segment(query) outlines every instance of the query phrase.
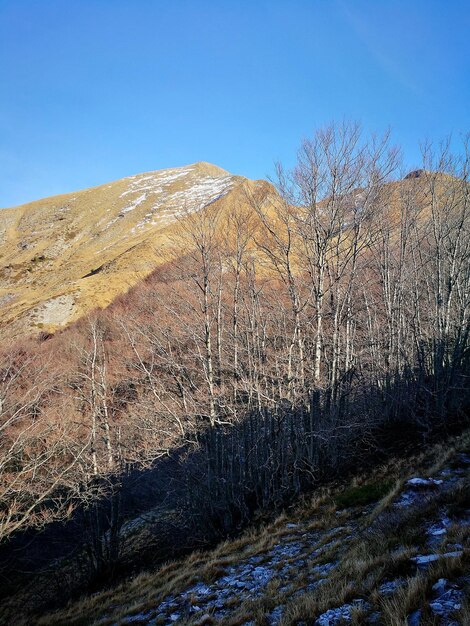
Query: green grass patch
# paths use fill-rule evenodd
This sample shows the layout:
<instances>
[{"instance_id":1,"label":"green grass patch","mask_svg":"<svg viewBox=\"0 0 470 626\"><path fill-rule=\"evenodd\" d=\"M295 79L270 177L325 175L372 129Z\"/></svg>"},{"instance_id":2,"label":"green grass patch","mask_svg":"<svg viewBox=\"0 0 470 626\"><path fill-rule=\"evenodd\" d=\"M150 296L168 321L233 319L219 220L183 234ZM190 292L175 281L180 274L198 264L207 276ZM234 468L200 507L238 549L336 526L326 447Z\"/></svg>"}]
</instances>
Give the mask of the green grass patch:
<instances>
[{"instance_id":1,"label":"green grass patch","mask_svg":"<svg viewBox=\"0 0 470 626\"><path fill-rule=\"evenodd\" d=\"M341 509L360 506L364 506L376 502L385 496L393 487L393 482L389 481L384 481L380 482L375 482L349 488L338 495L335 499L336 506Z\"/></svg>"}]
</instances>

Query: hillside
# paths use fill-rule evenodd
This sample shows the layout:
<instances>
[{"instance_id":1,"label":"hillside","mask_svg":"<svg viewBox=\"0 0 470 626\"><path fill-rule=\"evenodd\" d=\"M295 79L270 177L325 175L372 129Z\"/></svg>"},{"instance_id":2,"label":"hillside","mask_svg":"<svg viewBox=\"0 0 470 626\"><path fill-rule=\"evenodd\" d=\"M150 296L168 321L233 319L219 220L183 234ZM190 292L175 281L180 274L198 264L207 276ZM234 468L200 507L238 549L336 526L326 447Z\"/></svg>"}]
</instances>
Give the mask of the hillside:
<instances>
[{"instance_id":1,"label":"hillside","mask_svg":"<svg viewBox=\"0 0 470 626\"><path fill-rule=\"evenodd\" d=\"M119 294L126 291L172 255L169 242L177 218L217 202L223 210L237 202L243 202L240 191L243 185L255 185L243 177L235 176L216 166L203 162L181 167L140 174L77 192L43 199L13 208L0 210L0 336L16 336L43 331L53 331L80 317L95 307L106 307Z\"/></svg>"},{"instance_id":2,"label":"hillside","mask_svg":"<svg viewBox=\"0 0 470 626\"><path fill-rule=\"evenodd\" d=\"M260 529L254 528L236 540L223 543L213 552L193 554L189 559L168 564L158 571L141 574L118 587L71 605L68 609L41 619L40 624L161 625L165 624L250 626L298 625L333 626L346 623L395 625L402 624L457 625L470 623L470 473L469 438L467 434L445 445L437 445L411 459L398 459L376 470L375 474L359 476L352 483L322 490ZM135 523L128 526L136 541L143 526Z\"/></svg>"},{"instance_id":3,"label":"hillside","mask_svg":"<svg viewBox=\"0 0 470 626\"><path fill-rule=\"evenodd\" d=\"M451 520L466 528L468 497L466 442L450 457L445 446L433 452L430 445L468 430L470 410L470 273L470 201L467 163L457 159L451 168L447 155L404 178L388 144L359 143L355 127L318 133L302 146L295 169L279 173L277 195L265 181L248 181L204 164L131 178L81 193L79 209L68 209L77 200L51 199L5 212L8 286L3 332L20 340L2 342L0 369L0 573L4 576L0 606L40 617L78 596L105 589L168 561L179 560L170 587L149 577L149 598L134 593L108 605L111 623L122 617L159 622L194 619L185 602L193 594L203 621L232 615L215 613L203 598L221 601L225 586L245 590L224 599L222 610L260 599L249 590L259 576L270 593L274 567L247 561L242 553L208 571L197 553L238 535L261 519L272 519L308 494L332 493L333 502L321 499L287 522L297 551L288 557L276 525L268 527L268 543L249 555L278 565L298 557L314 568L331 562L331 586L314 588L304 611L288 588L258 615L260 625L267 623L266 611L285 606L282 619L311 619L360 599L369 615L386 609L376 596L378 585L410 577L407 597L397 596L408 612L395 625L421 606L428 620L432 591L410 567L414 557L435 557L426 541L426 525ZM457 529L450 544L438 547L458 567L466 567L466 533ZM361 479L364 488L343 498L335 488L366 468L375 476ZM342 548L332 561L315 552L335 528ZM381 471L380 464L408 455L413 447L430 455L422 460ZM399 573L381 569L405 545ZM394 480L400 480L404 505L396 510ZM463 594L462 572L446 576ZM234 616L234 625L251 620L243 612ZM86 622L104 617L100 606ZM450 486L437 472L450 470ZM377 511L366 507L385 496ZM452 534L440 525L437 536ZM351 572L351 561L364 567Z\"/></svg>"}]
</instances>

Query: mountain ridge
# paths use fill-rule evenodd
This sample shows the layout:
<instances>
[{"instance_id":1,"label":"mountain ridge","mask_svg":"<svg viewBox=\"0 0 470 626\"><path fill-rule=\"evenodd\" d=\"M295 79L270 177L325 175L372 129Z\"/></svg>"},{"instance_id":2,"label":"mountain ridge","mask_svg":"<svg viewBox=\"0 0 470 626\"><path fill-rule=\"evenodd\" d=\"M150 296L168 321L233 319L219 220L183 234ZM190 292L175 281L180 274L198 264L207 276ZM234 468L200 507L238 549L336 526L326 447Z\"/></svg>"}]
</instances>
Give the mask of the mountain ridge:
<instances>
[{"instance_id":1,"label":"mountain ridge","mask_svg":"<svg viewBox=\"0 0 470 626\"><path fill-rule=\"evenodd\" d=\"M0 335L18 336L56 330L81 317L93 308L107 306L118 295L147 275L162 263L168 252L168 238L175 223L187 213L201 210L213 203L230 206L240 200L239 190L245 185L256 187L258 183L241 176L233 175L218 166L202 161L185 166L140 173L80 191L52 196L0 211L0 277L3 283L0 287Z\"/></svg>"},{"instance_id":2,"label":"mountain ridge","mask_svg":"<svg viewBox=\"0 0 470 626\"><path fill-rule=\"evenodd\" d=\"M12 205L0 207L0 211L8 211L18 209L35 203L44 200L50 200L61 197L72 196L77 193L85 191L90 191L105 187L134 177L152 174L169 170L174 170L193 167L203 170L218 172L229 175L233 175L223 168L207 161L197 161L186 165L163 168L155 170L148 170L129 175L87 187L79 188L69 191L55 193Z\"/></svg>"}]
</instances>

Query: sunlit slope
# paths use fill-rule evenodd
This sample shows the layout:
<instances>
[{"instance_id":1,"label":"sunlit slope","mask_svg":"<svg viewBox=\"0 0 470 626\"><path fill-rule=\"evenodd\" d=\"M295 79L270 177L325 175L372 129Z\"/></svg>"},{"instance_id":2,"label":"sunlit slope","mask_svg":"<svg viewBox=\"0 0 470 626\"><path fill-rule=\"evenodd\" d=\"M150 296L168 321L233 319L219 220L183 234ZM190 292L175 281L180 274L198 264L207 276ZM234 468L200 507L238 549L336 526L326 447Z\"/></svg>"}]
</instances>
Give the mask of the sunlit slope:
<instances>
[{"instance_id":1,"label":"sunlit slope","mask_svg":"<svg viewBox=\"0 0 470 626\"><path fill-rule=\"evenodd\" d=\"M96 306L105 307L119 294L124 292L168 258L169 240L179 217L190 211L199 211L215 202L220 203L222 210L243 201L243 188L257 184L208 163L197 163L189 166L139 174L97 187L73 193L51 197L0 211L0 335L5 337L56 329L78 318Z\"/></svg>"}]
</instances>

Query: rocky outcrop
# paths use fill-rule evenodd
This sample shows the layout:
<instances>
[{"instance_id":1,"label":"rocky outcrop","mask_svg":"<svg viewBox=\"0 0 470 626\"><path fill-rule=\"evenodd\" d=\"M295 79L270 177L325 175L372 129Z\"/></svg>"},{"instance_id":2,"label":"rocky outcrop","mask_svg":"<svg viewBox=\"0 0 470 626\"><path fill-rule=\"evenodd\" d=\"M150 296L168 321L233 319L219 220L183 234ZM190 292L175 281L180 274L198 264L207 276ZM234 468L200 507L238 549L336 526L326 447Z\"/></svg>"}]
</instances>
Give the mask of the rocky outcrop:
<instances>
[{"instance_id":1,"label":"rocky outcrop","mask_svg":"<svg viewBox=\"0 0 470 626\"><path fill-rule=\"evenodd\" d=\"M408 614L408 624L421 625L425 613L444 626L460 624L458 614L463 605L464 595L470 591L470 575L460 574L451 579L441 576L434 580L437 565L446 562L459 563L470 554L470 506L464 509L465 497L461 497L462 489L470 484L470 456L461 452L435 475L409 477L383 510L374 515L375 505L345 509L335 513L339 523L328 528L320 526L317 518L287 521L277 532L277 541L267 549L249 550L249 556L235 557L220 565L220 571L213 581L201 580L166 596L151 609L124 617L118 623L161 624L226 624L236 616L240 620L240 606L245 605L246 626L254 626L260 622L250 618L250 606L265 606L263 622L270 625L285 624L332 626L350 622L354 619L359 623L381 624L384 607L405 589L410 580L423 582L431 590L423 596L424 604ZM380 529L398 527L403 521L416 519L422 513L419 523L426 531L417 547L394 546L389 558L402 557L401 566L408 573L376 581L378 585L366 592L361 580L344 580L338 573L348 571L347 560L352 559L358 542L372 541ZM311 599L313 608L321 586L335 585L334 581L341 581L357 591L357 597L328 608L309 621L294 619L296 602ZM460 494L460 508L455 506L454 494ZM454 540L459 534L462 538L460 543Z\"/></svg>"}]
</instances>

